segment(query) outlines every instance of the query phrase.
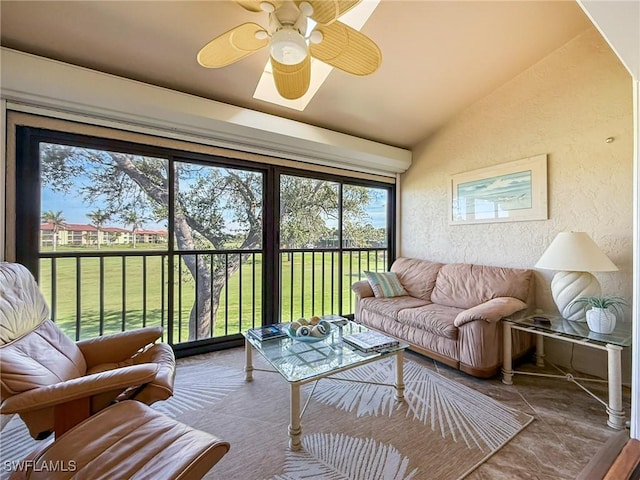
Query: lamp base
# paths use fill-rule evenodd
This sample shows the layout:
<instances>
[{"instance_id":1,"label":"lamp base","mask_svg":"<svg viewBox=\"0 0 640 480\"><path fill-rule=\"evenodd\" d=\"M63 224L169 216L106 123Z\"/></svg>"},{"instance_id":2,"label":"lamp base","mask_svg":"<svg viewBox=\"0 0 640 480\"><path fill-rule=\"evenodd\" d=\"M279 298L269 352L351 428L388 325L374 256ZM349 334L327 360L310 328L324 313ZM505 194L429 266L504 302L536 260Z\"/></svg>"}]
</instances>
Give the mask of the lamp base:
<instances>
[{"instance_id":1,"label":"lamp base","mask_svg":"<svg viewBox=\"0 0 640 480\"><path fill-rule=\"evenodd\" d=\"M587 296L595 296L601 294L601 288L597 279L591 274L587 272L570 272L562 271L556 273L553 278L551 284L551 290L554 301L563 318L573 321L585 322L586 318L583 305L572 304L572 302L580 297Z\"/></svg>"}]
</instances>

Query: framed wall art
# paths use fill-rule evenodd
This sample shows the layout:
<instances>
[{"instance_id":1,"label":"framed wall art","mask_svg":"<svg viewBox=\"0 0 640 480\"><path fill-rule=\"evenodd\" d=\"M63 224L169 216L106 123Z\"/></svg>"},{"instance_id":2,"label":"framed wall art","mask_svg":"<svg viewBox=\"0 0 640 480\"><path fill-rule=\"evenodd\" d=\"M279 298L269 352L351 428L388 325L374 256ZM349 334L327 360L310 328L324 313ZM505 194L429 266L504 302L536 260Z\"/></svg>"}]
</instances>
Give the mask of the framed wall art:
<instances>
[{"instance_id":1,"label":"framed wall art","mask_svg":"<svg viewBox=\"0 0 640 480\"><path fill-rule=\"evenodd\" d=\"M547 198L547 155L545 154L450 176L450 224L465 224L541 220L548 219Z\"/></svg>"}]
</instances>

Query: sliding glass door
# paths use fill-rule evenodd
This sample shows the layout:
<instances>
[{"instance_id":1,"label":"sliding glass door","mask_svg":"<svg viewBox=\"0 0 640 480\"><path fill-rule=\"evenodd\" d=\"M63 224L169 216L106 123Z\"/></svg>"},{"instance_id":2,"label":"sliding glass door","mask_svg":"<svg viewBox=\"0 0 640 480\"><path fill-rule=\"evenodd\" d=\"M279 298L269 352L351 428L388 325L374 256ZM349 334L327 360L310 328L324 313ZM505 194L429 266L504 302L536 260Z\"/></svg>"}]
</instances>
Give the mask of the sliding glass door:
<instances>
[{"instance_id":1,"label":"sliding glass door","mask_svg":"<svg viewBox=\"0 0 640 480\"><path fill-rule=\"evenodd\" d=\"M262 267L264 255L263 196L264 172L194 163L182 160L174 162L174 193L171 212L173 236L174 268L174 311L174 343L224 336L261 324L262 313Z\"/></svg>"},{"instance_id":2,"label":"sliding glass door","mask_svg":"<svg viewBox=\"0 0 640 480\"><path fill-rule=\"evenodd\" d=\"M331 314L350 315L355 307L351 287L352 283L362 278L364 270L383 271L388 268L390 246L392 242L389 225L391 217L390 189L351 184L345 179L322 178L287 174L281 174L280 179L279 197L280 201L279 215L280 225L279 235L280 277L280 318L284 321L292 321L297 318Z\"/></svg>"},{"instance_id":3,"label":"sliding glass door","mask_svg":"<svg viewBox=\"0 0 640 480\"><path fill-rule=\"evenodd\" d=\"M35 274L51 308L51 316L70 337L80 339L147 326L163 326L165 339L179 349L240 340L241 331L257 326L317 314L351 314L354 309L350 284L361 277L365 270L387 270L392 249L393 214L392 187L340 177L283 169L277 166L37 129L19 128L16 167L16 258Z\"/></svg>"}]
</instances>

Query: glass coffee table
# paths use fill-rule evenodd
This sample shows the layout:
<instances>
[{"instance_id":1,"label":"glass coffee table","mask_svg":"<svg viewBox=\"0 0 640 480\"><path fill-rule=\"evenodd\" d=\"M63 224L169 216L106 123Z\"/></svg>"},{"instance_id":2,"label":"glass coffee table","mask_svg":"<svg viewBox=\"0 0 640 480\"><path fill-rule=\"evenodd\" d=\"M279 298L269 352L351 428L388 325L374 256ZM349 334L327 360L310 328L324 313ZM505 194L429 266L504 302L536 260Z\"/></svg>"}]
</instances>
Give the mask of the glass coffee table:
<instances>
[{"instance_id":1,"label":"glass coffee table","mask_svg":"<svg viewBox=\"0 0 640 480\"><path fill-rule=\"evenodd\" d=\"M535 321L534 316L530 316L522 318L503 318L503 355L502 382L510 386L513 382L513 375L518 374L562 378L574 383L604 406L608 416L607 425L615 429L625 429L626 421L622 403L621 354L622 349L631 345L631 324L626 322L618 322L614 331L610 334L602 334L591 331L586 322L570 321L555 315L536 314L549 319L549 324L541 324ZM558 366L551 364L563 375L554 375L543 373L513 370L512 363L512 339L511 330L520 330L536 335L536 366L544 367L544 337L553 338L561 341L577 344L607 352L608 380L602 380L590 378L579 378L570 373L565 373ZM582 382L608 382L608 402L604 401L588 389Z\"/></svg>"},{"instance_id":2,"label":"glass coffee table","mask_svg":"<svg viewBox=\"0 0 640 480\"><path fill-rule=\"evenodd\" d=\"M333 324L331 333L326 339L313 343L307 343L287 337L274 338L261 341L244 332L245 342L245 379L251 382L253 378L253 371L274 371L254 368L252 358L253 350L259 352L264 358L290 385L290 423L288 431L290 437L289 446L291 450L301 450L301 419L309 400L305 404L301 411L300 394L301 386L352 368L360 366L392 356L396 357L396 383L388 386L395 387L395 399L402 402L404 398L403 363L403 352L409 345L400 341L398 346L378 352L363 352L345 343L342 339L344 335L367 331L367 328L354 322L347 321L344 325Z\"/></svg>"}]
</instances>

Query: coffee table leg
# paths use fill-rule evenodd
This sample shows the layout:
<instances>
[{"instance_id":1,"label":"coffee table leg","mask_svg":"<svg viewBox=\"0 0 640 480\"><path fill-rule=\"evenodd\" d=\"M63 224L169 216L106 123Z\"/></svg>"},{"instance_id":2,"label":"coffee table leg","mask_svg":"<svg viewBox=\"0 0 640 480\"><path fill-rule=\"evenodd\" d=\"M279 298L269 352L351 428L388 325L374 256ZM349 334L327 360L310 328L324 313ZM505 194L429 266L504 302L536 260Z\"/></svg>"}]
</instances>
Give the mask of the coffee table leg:
<instances>
[{"instance_id":1,"label":"coffee table leg","mask_svg":"<svg viewBox=\"0 0 640 480\"><path fill-rule=\"evenodd\" d=\"M399 350L396 354L396 383L395 385L396 393L395 395L396 401L404 401L404 391L405 387L403 377L403 350Z\"/></svg>"},{"instance_id":2,"label":"coffee table leg","mask_svg":"<svg viewBox=\"0 0 640 480\"><path fill-rule=\"evenodd\" d=\"M245 338L245 381L253 381L252 373L253 369L252 362L252 346L249 341Z\"/></svg>"},{"instance_id":3,"label":"coffee table leg","mask_svg":"<svg viewBox=\"0 0 640 480\"><path fill-rule=\"evenodd\" d=\"M301 450L301 434L300 409L300 385L296 383L290 383L290 423L288 431L290 437L289 446L292 451L296 451Z\"/></svg>"}]
</instances>

